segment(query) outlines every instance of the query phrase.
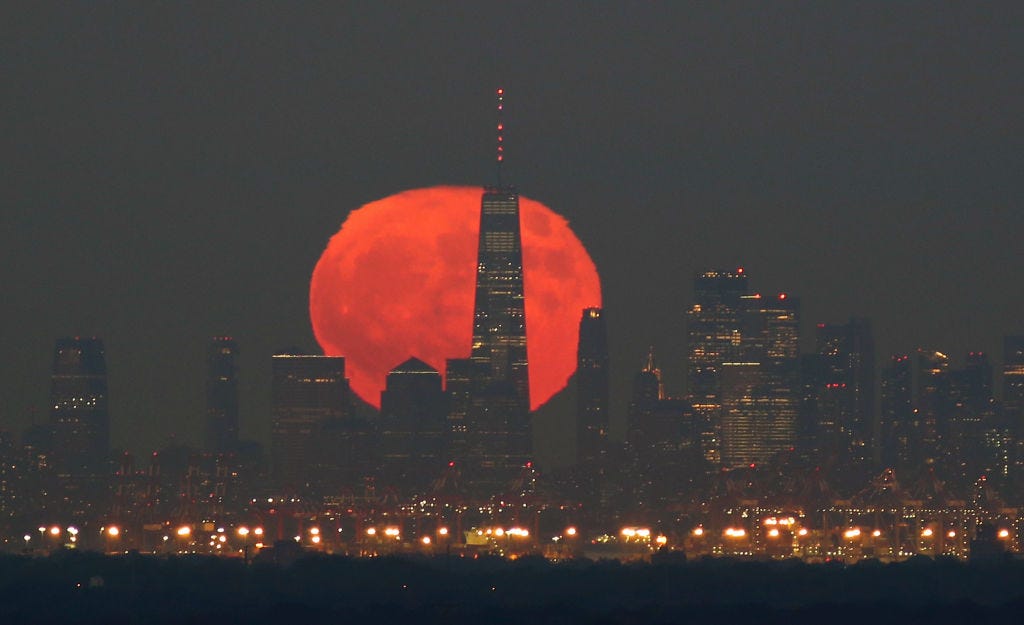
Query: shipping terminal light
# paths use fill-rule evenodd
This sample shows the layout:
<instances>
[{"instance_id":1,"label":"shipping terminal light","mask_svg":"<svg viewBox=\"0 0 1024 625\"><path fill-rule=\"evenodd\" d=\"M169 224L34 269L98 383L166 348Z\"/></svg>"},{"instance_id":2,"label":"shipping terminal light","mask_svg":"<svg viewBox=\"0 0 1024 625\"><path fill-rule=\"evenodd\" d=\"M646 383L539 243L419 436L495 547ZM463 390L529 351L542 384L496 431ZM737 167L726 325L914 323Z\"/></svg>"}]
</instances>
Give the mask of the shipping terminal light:
<instances>
[{"instance_id":1,"label":"shipping terminal light","mask_svg":"<svg viewBox=\"0 0 1024 625\"><path fill-rule=\"evenodd\" d=\"M742 528L727 528L724 533L726 537L735 538L741 538L746 536L746 531Z\"/></svg>"},{"instance_id":2,"label":"shipping terminal light","mask_svg":"<svg viewBox=\"0 0 1024 625\"><path fill-rule=\"evenodd\" d=\"M697 526L699 527L694 528L692 532L693 535L698 537L703 536L704 532L704 531L703 527Z\"/></svg>"},{"instance_id":3,"label":"shipping terminal light","mask_svg":"<svg viewBox=\"0 0 1024 625\"><path fill-rule=\"evenodd\" d=\"M1006 529L1000 529L998 533L998 537L1003 539L1008 538L1010 534L1008 530Z\"/></svg>"},{"instance_id":4,"label":"shipping terminal light","mask_svg":"<svg viewBox=\"0 0 1024 625\"><path fill-rule=\"evenodd\" d=\"M844 532L844 537L847 539L851 539L859 537L861 534L860 528L851 528Z\"/></svg>"},{"instance_id":5,"label":"shipping terminal light","mask_svg":"<svg viewBox=\"0 0 1024 625\"><path fill-rule=\"evenodd\" d=\"M176 530L176 534L180 537L185 537L190 536L191 532L191 528L188 526L181 526Z\"/></svg>"}]
</instances>

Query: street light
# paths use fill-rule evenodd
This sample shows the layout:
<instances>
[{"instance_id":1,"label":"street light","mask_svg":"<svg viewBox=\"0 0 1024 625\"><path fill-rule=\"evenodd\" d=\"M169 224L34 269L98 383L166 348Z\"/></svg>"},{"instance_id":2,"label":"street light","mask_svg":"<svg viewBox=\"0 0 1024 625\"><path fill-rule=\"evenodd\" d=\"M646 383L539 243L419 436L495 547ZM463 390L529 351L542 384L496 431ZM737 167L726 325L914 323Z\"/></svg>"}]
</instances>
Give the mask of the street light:
<instances>
[{"instance_id":1,"label":"street light","mask_svg":"<svg viewBox=\"0 0 1024 625\"><path fill-rule=\"evenodd\" d=\"M244 563L248 565L248 536L250 532L249 528L245 526L241 526L236 530L238 535L242 537L244 541L243 550L243 555Z\"/></svg>"}]
</instances>

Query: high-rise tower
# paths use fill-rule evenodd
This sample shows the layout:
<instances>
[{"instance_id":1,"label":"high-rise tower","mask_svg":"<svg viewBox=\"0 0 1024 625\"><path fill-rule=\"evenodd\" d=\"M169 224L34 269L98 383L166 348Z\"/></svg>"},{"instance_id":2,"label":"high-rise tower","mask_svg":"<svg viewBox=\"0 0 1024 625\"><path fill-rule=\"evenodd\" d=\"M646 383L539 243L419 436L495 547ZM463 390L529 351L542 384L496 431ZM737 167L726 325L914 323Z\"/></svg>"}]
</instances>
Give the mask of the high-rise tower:
<instances>
[{"instance_id":1,"label":"high-rise tower","mask_svg":"<svg viewBox=\"0 0 1024 625\"><path fill-rule=\"evenodd\" d=\"M529 390L522 252L518 194L514 187L501 185L501 167L504 159L503 148L503 88L497 91L498 103L498 138L497 157L498 185L485 188L481 204L474 314L474 325L471 358L483 367L491 381L511 382L514 386L518 400L529 410Z\"/></svg>"},{"instance_id":2,"label":"high-rise tower","mask_svg":"<svg viewBox=\"0 0 1024 625\"><path fill-rule=\"evenodd\" d=\"M609 399L609 357L606 324L601 308L585 308L580 323L577 356L577 454L579 464L591 463L601 457L605 450L609 423L608 407Z\"/></svg>"},{"instance_id":3,"label":"high-rise tower","mask_svg":"<svg viewBox=\"0 0 1024 625\"><path fill-rule=\"evenodd\" d=\"M471 360L478 380L472 386L477 389L470 411L469 428L472 463L497 472L492 478L501 481L531 454L529 415L530 404L522 252L518 194L514 188L501 184L501 169L504 158L503 137L503 89L497 90L497 185L484 189L481 204Z\"/></svg>"},{"instance_id":4,"label":"high-rise tower","mask_svg":"<svg viewBox=\"0 0 1024 625\"><path fill-rule=\"evenodd\" d=\"M107 373L103 343L99 338L59 338L55 346L51 390L51 425L53 432L53 444L57 465L68 471L94 471L99 469L109 453L110 441L110 427L108 407Z\"/></svg>"},{"instance_id":5,"label":"high-rise tower","mask_svg":"<svg viewBox=\"0 0 1024 625\"><path fill-rule=\"evenodd\" d=\"M225 453L237 450L239 429L239 402L237 369L238 345L231 337L214 337L209 344L207 353L206 408L206 450L215 453Z\"/></svg>"},{"instance_id":6,"label":"high-rise tower","mask_svg":"<svg viewBox=\"0 0 1024 625\"><path fill-rule=\"evenodd\" d=\"M349 381L345 376L345 358L296 353L295 349L274 354L272 360L272 391L273 417L271 447L272 470L279 482L291 486L300 485L310 478L319 459L324 427L334 421L342 420L351 414Z\"/></svg>"},{"instance_id":7,"label":"high-rise tower","mask_svg":"<svg viewBox=\"0 0 1024 625\"><path fill-rule=\"evenodd\" d=\"M687 399L692 404L695 417L700 424L702 447L705 459L712 467L721 463L721 416L722 408L721 385L722 362L739 360L741 344L741 315L742 297L748 293L748 280L743 268L732 271L709 271L696 275L694 282L694 305L688 313Z\"/></svg>"}]
</instances>

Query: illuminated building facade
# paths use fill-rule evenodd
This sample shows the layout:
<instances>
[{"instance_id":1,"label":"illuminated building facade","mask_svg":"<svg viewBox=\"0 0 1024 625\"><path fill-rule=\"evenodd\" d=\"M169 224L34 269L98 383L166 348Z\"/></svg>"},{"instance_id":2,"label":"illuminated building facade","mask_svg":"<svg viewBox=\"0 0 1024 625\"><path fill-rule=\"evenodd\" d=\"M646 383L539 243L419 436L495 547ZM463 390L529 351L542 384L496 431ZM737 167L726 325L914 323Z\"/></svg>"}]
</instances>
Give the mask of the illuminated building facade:
<instances>
[{"instance_id":1,"label":"illuminated building facade","mask_svg":"<svg viewBox=\"0 0 1024 625\"><path fill-rule=\"evenodd\" d=\"M609 358L606 322L601 308L588 308L583 310L579 328L576 380L577 390L577 455L579 464L587 464L598 460L606 451L609 417Z\"/></svg>"},{"instance_id":2,"label":"illuminated building facade","mask_svg":"<svg viewBox=\"0 0 1024 625\"><path fill-rule=\"evenodd\" d=\"M732 467L767 462L779 453L792 449L795 445L799 404L799 300L784 293L774 296L750 295L741 297L741 331L740 360L722 363L720 369L722 464Z\"/></svg>"},{"instance_id":3,"label":"illuminated building facade","mask_svg":"<svg viewBox=\"0 0 1024 625\"><path fill-rule=\"evenodd\" d=\"M381 468L379 483L408 494L423 493L447 463L446 445L447 433L446 404L440 373L422 360L411 358L389 371L386 380L386 388L381 394L380 437Z\"/></svg>"},{"instance_id":4,"label":"illuminated building facade","mask_svg":"<svg viewBox=\"0 0 1024 625\"><path fill-rule=\"evenodd\" d=\"M748 294L748 277L741 267L735 271L709 271L697 275L694 280L694 303L687 316L688 353L687 358L687 399L693 407L694 414L701 425L701 445L705 460L713 466L721 463L721 375L722 363L739 361L741 349L741 323L742 297Z\"/></svg>"},{"instance_id":5,"label":"illuminated building facade","mask_svg":"<svg viewBox=\"0 0 1024 625\"><path fill-rule=\"evenodd\" d=\"M511 187L486 188L482 198L471 357L475 379L472 383L473 393L467 415L467 478L480 491L500 492L532 457L525 308L518 195Z\"/></svg>"},{"instance_id":6,"label":"illuminated building facade","mask_svg":"<svg viewBox=\"0 0 1024 625\"><path fill-rule=\"evenodd\" d=\"M271 448L272 471L278 483L291 487L300 486L312 478L318 466L327 463L323 456L324 429L332 427L332 422L345 420L351 413L351 394L348 380L345 376L345 358L282 352L272 357L272 392L273 418Z\"/></svg>"},{"instance_id":7,"label":"illuminated building facade","mask_svg":"<svg viewBox=\"0 0 1024 625\"><path fill-rule=\"evenodd\" d=\"M467 479L478 492L501 492L532 458L529 377L519 196L514 187L502 184L501 168L504 160L503 123L504 89L497 89L497 141L496 150L497 184L484 188L481 200L472 338L468 384L456 385L455 391L460 394L469 391L469 402L464 416ZM449 417L451 424L457 425L461 408L458 396Z\"/></svg>"},{"instance_id":8,"label":"illuminated building facade","mask_svg":"<svg viewBox=\"0 0 1024 625\"><path fill-rule=\"evenodd\" d=\"M55 347L51 382L50 413L55 464L65 471L72 473L100 473L110 451L110 421L108 409L108 385L104 346L99 338L58 338Z\"/></svg>"},{"instance_id":9,"label":"illuminated building facade","mask_svg":"<svg viewBox=\"0 0 1024 625\"><path fill-rule=\"evenodd\" d=\"M529 387L526 325L519 206L519 196L512 187L488 187L482 196L474 311L474 321L471 358L483 369L486 380L511 384L514 388L515 397L525 412L529 410Z\"/></svg>"},{"instance_id":10,"label":"illuminated building facade","mask_svg":"<svg viewBox=\"0 0 1024 625\"><path fill-rule=\"evenodd\" d=\"M238 369L237 360L239 352L237 342L229 337L214 337L209 344L207 350L206 409L206 449L213 453L228 453L237 450L239 437L239 414Z\"/></svg>"}]
</instances>

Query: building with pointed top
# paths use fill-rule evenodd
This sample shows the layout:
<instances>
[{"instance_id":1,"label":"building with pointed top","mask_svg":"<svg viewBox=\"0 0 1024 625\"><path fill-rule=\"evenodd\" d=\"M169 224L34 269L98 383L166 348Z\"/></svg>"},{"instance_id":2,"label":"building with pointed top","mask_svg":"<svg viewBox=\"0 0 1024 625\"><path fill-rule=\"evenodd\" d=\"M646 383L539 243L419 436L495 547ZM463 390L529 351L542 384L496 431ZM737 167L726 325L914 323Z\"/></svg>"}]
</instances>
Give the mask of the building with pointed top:
<instances>
[{"instance_id":1,"label":"building with pointed top","mask_svg":"<svg viewBox=\"0 0 1024 625\"><path fill-rule=\"evenodd\" d=\"M449 461L446 448L447 436L447 405L440 372L414 356L394 368L387 374L385 390L381 394L381 409L379 426L381 463L379 485L393 488L404 494L422 493L440 474Z\"/></svg>"},{"instance_id":2,"label":"building with pointed top","mask_svg":"<svg viewBox=\"0 0 1024 625\"><path fill-rule=\"evenodd\" d=\"M514 187L501 185L501 167L503 160L503 90L498 89L498 146L497 159L498 185L484 188L481 204L471 352L472 395L466 416L467 475L483 488L500 489L516 476L532 455L529 376L519 196Z\"/></svg>"}]
</instances>

